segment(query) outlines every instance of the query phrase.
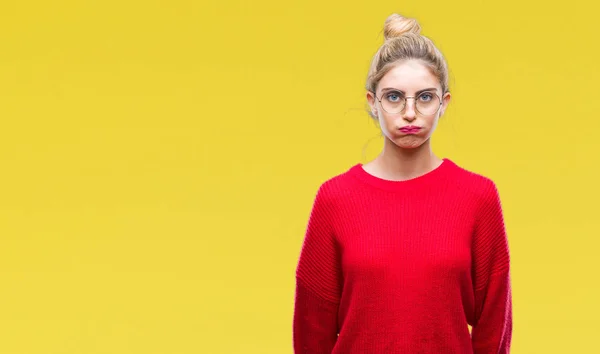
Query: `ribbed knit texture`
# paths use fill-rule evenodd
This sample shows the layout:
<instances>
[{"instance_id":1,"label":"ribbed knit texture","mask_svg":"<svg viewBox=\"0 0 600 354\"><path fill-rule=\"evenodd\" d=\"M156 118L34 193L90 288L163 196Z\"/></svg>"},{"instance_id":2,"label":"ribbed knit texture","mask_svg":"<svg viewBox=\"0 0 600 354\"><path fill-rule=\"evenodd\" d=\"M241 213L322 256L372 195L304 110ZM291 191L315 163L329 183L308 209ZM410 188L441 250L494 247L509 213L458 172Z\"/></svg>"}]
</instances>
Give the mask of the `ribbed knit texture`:
<instances>
[{"instance_id":1,"label":"ribbed knit texture","mask_svg":"<svg viewBox=\"0 0 600 354\"><path fill-rule=\"evenodd\" d=\"M408 181L389 181L370 175L359 163L347 171L324 182L315 197L296 271L296 292L293 325L293 341L295 354L373 354L382 353L480 354L509 353L512 330L512 303L509 264L509 249L498 191L492 180L462 168L447 158L437 169ZM473 326L471 334L467 325Z\"/></svg>"}]
</instances>

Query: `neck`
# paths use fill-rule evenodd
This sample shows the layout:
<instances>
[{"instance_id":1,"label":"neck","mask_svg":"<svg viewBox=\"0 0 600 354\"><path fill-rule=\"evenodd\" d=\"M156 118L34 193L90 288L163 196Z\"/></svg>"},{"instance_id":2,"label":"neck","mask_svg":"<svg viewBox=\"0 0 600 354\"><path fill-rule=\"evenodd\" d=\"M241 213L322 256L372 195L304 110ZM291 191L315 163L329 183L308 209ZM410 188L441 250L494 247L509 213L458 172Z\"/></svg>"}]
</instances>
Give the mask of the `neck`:
<instances>
[{"instance_id":1,"label":"neck","mask_svg":"<svg viewBox=\"0 0 600 354\"><path fill-rule=\"evenodd\" d=\"M400 148L392 142L386 139L384 145L382 152L373 160L371 168L373 173L387 179L396 180L406 180L418 177L427 173L438 167L443 161L434 154L431 148L430 139L416 149L408 149Z\"/></svg>"}]
</instances>

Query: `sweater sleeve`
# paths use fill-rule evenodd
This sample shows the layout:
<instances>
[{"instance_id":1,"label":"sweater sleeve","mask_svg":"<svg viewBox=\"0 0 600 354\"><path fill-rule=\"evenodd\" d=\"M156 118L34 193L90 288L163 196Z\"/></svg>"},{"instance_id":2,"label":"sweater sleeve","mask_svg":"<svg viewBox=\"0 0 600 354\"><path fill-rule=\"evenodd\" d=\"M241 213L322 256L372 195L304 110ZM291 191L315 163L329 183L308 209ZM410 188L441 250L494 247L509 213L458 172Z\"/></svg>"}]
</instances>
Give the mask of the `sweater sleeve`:
<instances>
[{"instance_id":1,"label":"sweater sleeve","mask_svg":"<svg viewBox=\"0 0 600 354\"><path fill-rule=\"evenodd\" d=\"M293 338L294 354L331 354L336 342L338 333L338 310L341 288L341 276L339 254L331 223L332 207L321 186L318 191L311 211L296 270L296 286L293 328Z\"/></svg>"},{"instance_id":2,"label":"sweater sleeve","mask_svg":"<svg viewBox=\"0 0 600 354\"><path fill-rule=\"evenodd\" d=\"M500 198L495 184L491 182L484 196L479 212L473 242L473 272L475 311L471 337L474 354L508 354L510 350L512 331L512 303L509 247L505 227Z\"/></svg>"}]
</instances>

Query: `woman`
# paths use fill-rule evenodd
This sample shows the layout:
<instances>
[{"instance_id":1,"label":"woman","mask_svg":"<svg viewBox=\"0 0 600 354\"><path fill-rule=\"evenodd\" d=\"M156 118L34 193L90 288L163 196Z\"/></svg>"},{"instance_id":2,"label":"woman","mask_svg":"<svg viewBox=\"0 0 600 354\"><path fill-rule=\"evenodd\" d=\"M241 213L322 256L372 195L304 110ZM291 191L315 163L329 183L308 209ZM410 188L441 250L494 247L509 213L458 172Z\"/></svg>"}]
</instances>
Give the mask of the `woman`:
<instances>
[{"instance_id":1,"label":"woman","mask_svg":"<svg viewBox=\"0 0 600 354\"><path fill-rule=\"evenodd\" d=\"M509 353L512 333L512 307L509 250L498 191L491 179L462 168L449 159L437 157L432 151L430 138L450 101L447 66L444 57L429 39L419 34L421 28L415 20L392 14L385 22L385 42L374 56L367 80L367 98L373 118L379 122L384 138L384 149L372 162L356 165L323 183L316 194L297 267L293 335L295 353L317 354L392 353L478 354Z\"/></svg>"}]
</instances>

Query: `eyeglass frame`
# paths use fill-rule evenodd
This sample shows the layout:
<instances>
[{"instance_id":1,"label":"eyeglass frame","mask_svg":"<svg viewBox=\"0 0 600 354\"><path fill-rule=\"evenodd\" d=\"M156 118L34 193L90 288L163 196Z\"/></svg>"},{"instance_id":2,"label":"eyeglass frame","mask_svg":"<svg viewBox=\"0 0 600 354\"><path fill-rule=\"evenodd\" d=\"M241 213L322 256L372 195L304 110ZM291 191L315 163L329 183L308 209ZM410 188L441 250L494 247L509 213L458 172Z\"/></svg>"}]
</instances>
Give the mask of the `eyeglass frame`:
<instances>
[{"instance_id":1,"label":"eyeglass frame","mask_svg":"<svg viewBox=\"0 0 600 354\"><path fill-rule=\"evenodd\" d=\"M375 98L379 102L381 106L384 111L390 114L398 114L402 112L406 108L406 104L409 98L411 98L415 100L415 111L422 115L423 116L432 116L438 113L443 105L443 101L441 97L435 92L427 91L421 92L419 95L415 96L404 96L404 104L401 110L400 111L395 113L389 112L384 108L381 99L378 98L376 93L371 91L373 94ZM417 109L416 100L420 95L427 93L435 95L438 99L440 103L437 108L437 109L434 113L430 114L424 114L422 113Z\"/></svg>"}]
</instances>

